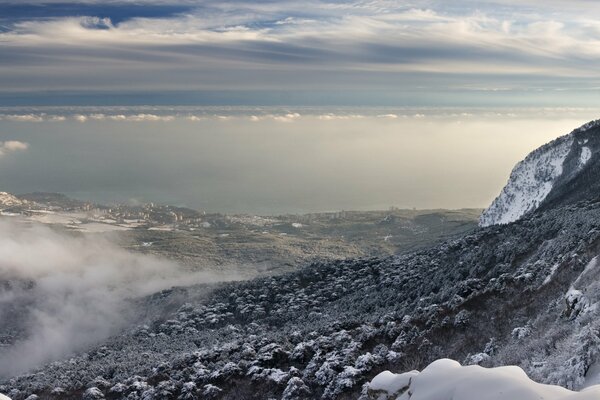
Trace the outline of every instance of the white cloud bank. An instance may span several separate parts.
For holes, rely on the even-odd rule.
[[[0,220],[0,316],[5,328],[12,326],[24,331],[25,337],[0,352],[0,376],[18,373],[85,348],[113,334],[135,318],[130,300],[175,286],[187,286],[197,283],[218,281],[222,279],[208,272],[190,272],[172,262],[154,257],[129,252],[98,236],[74,236],[63,234],[43,226],[27,224],[23,222]]]
[[[27,150],[29,147],[29,143],[13,140],[8,141],[0,142],[0,158],[10,153],[18,152]]]

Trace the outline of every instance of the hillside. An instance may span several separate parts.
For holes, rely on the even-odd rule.
[[[499,195],[482,214],[480,220],[480,226],[510,223],[537,209],[546,209],[559,205],[571,204],[579,201],[596,199],[600,193],[600,184],[597,178],[600,171],[600,159],[597,155],[600,150],[600,120],[587,123],[567,134],[533,151],[522,161],[517,164],[512,171],[508,182]]]
[[[303,394],[300,398],[356,398],[365,382],[383,370],[404,371],[422,367],[437,359],[446,357],[486,365],[519,365],[535,380],[580,389],[590,377],[585,374],[597,363],[598,320],[596,279],[598,269],[594,260],[600,245],[600,203],[587,202],[542,212],[509,225],[491,227],[432,248],[396,257],[316,263],[297,272],[238,284],[227,284],[216,289],[205,301],[184,303],[177,311],[117,336],[90,351],[4,383],[0,390],[19,400],[35,392],[41,398],[78,398],[84,390],[96,387],[108,398],[133,398],[146,392],[145,398],[179,398],[186,390],[196,394],[211,393],[218,399],[283,397],[284,391]],[[165,292],[144,301],[159,304],[180,291],[194,293],[194,288]]]

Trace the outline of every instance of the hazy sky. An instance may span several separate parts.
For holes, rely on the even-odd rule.
[[[351,1],[325,0],[290,1],[286,0],[186,0],[2,0],[0,6],[0,104],[170,104],[333,105],[456,106],[474,105],[531,106],[599,106],[600,2],[587,0],[554,1],[514,0],[406,1],[378,0]]]
[[[0,189],[19,193],[37,190],[63,192],[80,198],[104,201],[150,201],[184,205],[209,211],[261,213],[265,214],[350,209],[379,209],[391,206],[427,208],[437,207],[454,208],[487,206],[504,185],[513,166],[531,150],[591,119],[598,111],[591,109],[492,109],[305,108],[220,107],[202,108],[157,108],[90,107],[16,110],[0,109]]]

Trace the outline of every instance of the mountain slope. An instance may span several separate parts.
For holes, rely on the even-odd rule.
[[[0,209],[11,208],[9,207],[19,206],[24,204],[28,201],[20,199],[17,197],[9,193],[5,192],[0,192]]]
[[[0,391],[18,400],[35,393],[42,399],[75,399],[94,387],[110,399],[174,399],[210,397],[219,399],[314,398],[357,398],[364,384],[382,370],[402,371],[421,369],[438,358],[450,358],[485,365],[519,365],[536,381],[577,389],[596,378],[589,374],[600,362],[600,311],[599,268],[594,259],[600,252],[600,203],[585,202],[530,215],[513,224],[491,227],[432,248],[397,257],[317,263],[295,273],[217,288],[207,301],[191,301],[173,313],[144,326],[136,327],[84,353],[0,384]],[[149,302],[168,301],[170,295],[167,291]]]
[[[595,156],[600,150],[600,120],[590,122],[559,138],[535,150],[515,166],[506,185],[500,194],[482,214],[480,220],[480,226],[511,223],[525,215],[540,208],[546,208],[588,199],[594,199],[600,197],[600,184],[596,178],[600,172],[600,159]]]

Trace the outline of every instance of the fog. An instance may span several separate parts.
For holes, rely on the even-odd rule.
[[[62,192],[79,198],[104,202],[121,201],[163,202],[213,212],[235,212],[267,214],[396,207],[439,208],[484,207],[492,201],[507,180],[513,166],[531,150],[597,116],[596,110],[587,109],[473,110],[371,109],[220,109],[194,110],[173,108],[151,109],[0,110],[0,141],[18,141],[29,144],[25,150],[4,155],[0,160],[0,190],[21,193],[35,191]]]
[[[154,257],[129,252],[98,236],[75,236],[58,232],[47,227],[0,219],[0,318],[3,324],[0,333],[5,334],[16,328],[24,330],[25,336],[12,346],[0,351],[0,376],[12,375],[83,349],[115,333],[134,317],[129,300],[175,286],[218,281],[223,278],[207,272],[190,272],[172,262]],[[235,274],[230,274],[226,279],[235,279]]]

